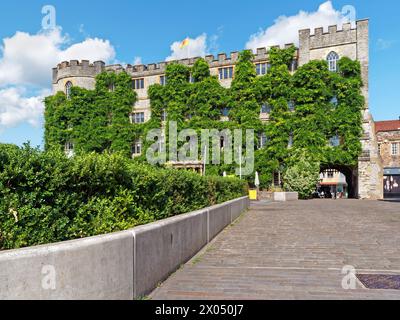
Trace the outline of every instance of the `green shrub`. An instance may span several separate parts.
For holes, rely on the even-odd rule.
[[[284,174],[283,178],[284,182],[284,189],[291,192],[298,192],[301,199],[307,199],[311,197],[313,192],[314,192],[319,181],[320,163],[314,160],[307,157],[304,152],[298,155],[294,156],[291,160],[292,165],[288,168]]]
[[[79,238],[127,229],[142,224],[195,210],[245,195],[246,191],[245,182],[237,179],[217,177],[203,177],[193,173],[171,169],[162,169],[133,161],[120,154],[99,154],[91,153],[77,156],[71,159],[66,158],[63,153],[56,151],[42,152],[27,145],[22,148],[6,145],[0,145],[0,249],[9,249]]]

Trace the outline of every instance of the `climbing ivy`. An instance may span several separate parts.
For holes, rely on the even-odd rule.
[[[78,87],[72,87],[70,96],[68,100],[64,93],[59,92],[55,95],[45,99],[45,149],[62,149],[67,142],[73,142],[75,153],[84,153],[93,151],[100,152],[107,150],[114,152],[121,152],[126,155],[130,154],[132,142],[141,132],[140,124],[135,126],[130,124],[129,115],[132,111],[132,106],[136,101],[136,94],[132,89],[131,79],[126,72],[118,73],[100,73],[96,78],[96,86],[94,90],[88,90]]]
[[[241,52],[235,67],[235,74],[230,88],[223,87],[216,76],[211,75],[208,63],[203,59],[198,59],[192,67],[170,62],[166,68],[166,85],[157,84],[150,86],[148,93],[151,103],[152,117],[146,124],[130,125],[128,117],[137,98],[131,86],[131,78],[125,73],[102,73],[97,78],[96,89],[92,91],[74,87],[69,100],[62,92],[46,99],[46,148],[60,148],[66,141],[73,140],[78,151],[120,151],[128,155],[133,141],[142,138],[145,150],[152,144],[144,139],[150,129],[163,127],[167,146],[168,142],[169,121],[176,121],[179,129],[191,128],[198,132],[202,129],[255,129],[255,146],[260,146],[259,136],[265,133],[267,144],[255,151],[255,169],[260,173],[261,187],[268,187],[272,182],[274,173],[280,171],[283,175],[287,168],[302,160],[296,155],[305,153],[321,166],[355,166],[361,150],[362,120],[361,112],[365,102],[361,93],[362,82],[359,62],[344,57],[338,62],[339,72],[329,72],[326,61],[312,61],[300,67],[293,73],[290,69],[296,51],[295,47],[281,49],[274,47],[269,51],[270,65],[266,75],[257,77],[253,61],[253,52],[246,50]],[[235,165],[208,165],[206,173],[220,175],[224,172],[234,174]],[[262,104],[270,107],[269,122],[260,121],[260,111]],[[228,121],[221,121],[222,110],[229,113]],[[329,142],[334,138],[341,143],[332,147]],[[165,111],[168,122],[161,121]],[[145,161],[145,153],[137,160]],[[115,91],[108,90],[114,83]],[[254,177],[248,177],[250,183]]]

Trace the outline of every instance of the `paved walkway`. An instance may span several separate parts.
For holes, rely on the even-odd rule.
[[[250,211],[243,215],[236,223],[225,230],[201,252],[173,275],[151,294],[151,299],[360,299],[400,299],[400,291],[392,290],[375,290],[365,289],[358,281],[356,290],[344,290],[341,283],[344,275],[340,273],[345,265],[353,265],[359,273],[381,273],[400,274],[400,203],[350,200],[314,200],[286,203],[261,203],[253,204]]]

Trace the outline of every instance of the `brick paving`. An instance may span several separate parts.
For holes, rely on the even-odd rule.
[[[149,296],[153,299],[257,299],[261,300],[268,299],[400,299],[400,290],[375,290],[367,289],[358,281],[356,290],[344,290],[341,283],[344,275],[340,272],[345,265],[354,266],[359,273],[373,273],[400,274],[400,203],[351,200],[313,200],[282,203],[253,203],[250,210],[241,217],[236,223],[225,230],[201,252],[168,279]]]

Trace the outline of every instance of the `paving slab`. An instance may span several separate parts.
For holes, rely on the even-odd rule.
[[[283,299],[400,299],[400,290],[367,289],[356,279],[354,289],[344,289],[342,283],[346,275],[342,269],[346,266],[353,266],[357,273],[372,274],[400,274],[400,203],[376,201],[346,200],[312,200],[282,203],[268,202],[253,202],[250,210],[220,234],[202,251],[167,280],[149,296],[153,299],[193,299],[197,300],[254,299],[258,300]]]

